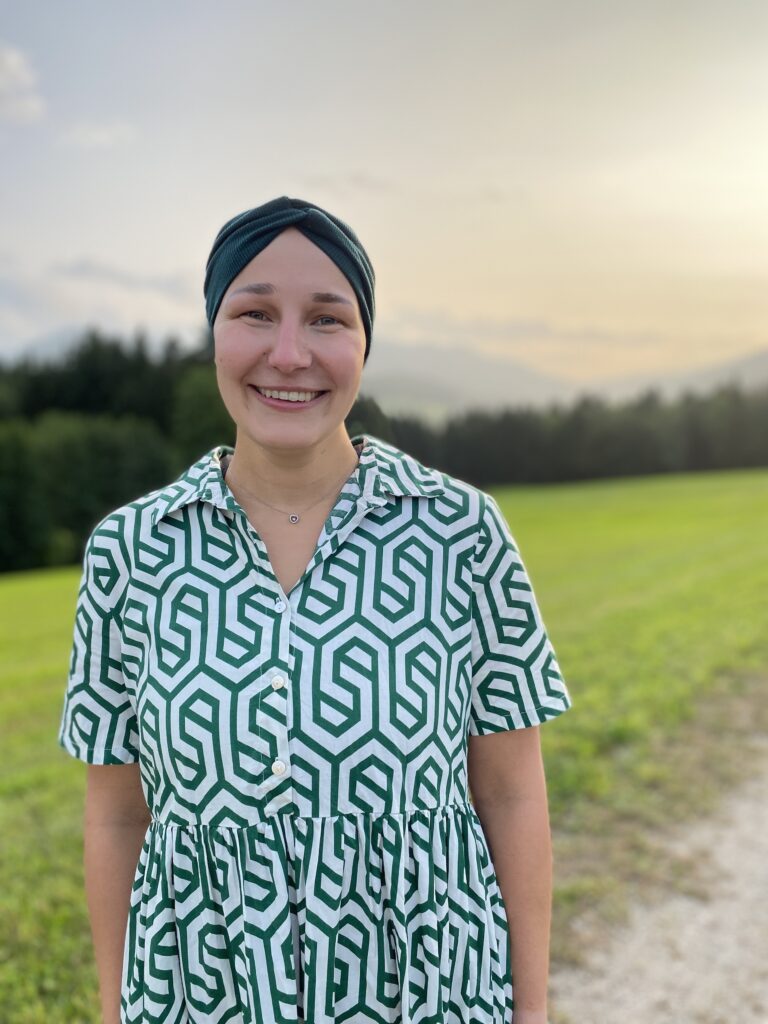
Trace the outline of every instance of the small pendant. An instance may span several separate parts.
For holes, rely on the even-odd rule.
[[[300,519],[299,515],[294,513],[295,514],[290,514],[288,518],[291,523],[298,523]]]

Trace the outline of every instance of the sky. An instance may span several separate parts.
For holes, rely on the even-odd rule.
[[[233,215],[282,194],[310,199],[351,224],[373,261],[377,284],[372,363],[379,345],[449,344],[500,355],[584,383],[625,374],[682,370],[726,361],[766,347],[768,219],[768,3],[688,0],[638,2],[390,0],[385,4],[327,0],[132,3],[0,1],[0,359],[57,344],[63,333],[93,325],[128,338],[138,328],[156,342],[171,335],[195,345],[206,325],[202,288],[206,258],[219,227]]]

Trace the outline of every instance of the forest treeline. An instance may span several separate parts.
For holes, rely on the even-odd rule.
[[[218,392],[210,331],[205,329],[198,347],[188,352],[170,337],[159,355],[151,355],[141,331],[129,342],[88,329],[78,343],[56,360],[23,359],[0,367],[0,572],[79,562],[90,530],[105,513],[176,478],[189,464],[219,443],[234,445],[236,431]],[[503,484],[556,482],[657,473],[768,466],[768,387],[748,392],[732,384],[703,395],[688,393],[666,402],[653,390],[617,405],[589,395],[567,406],[462,412],[436,428],[414,416],[388,416],[364,391],[364,374],[362,390],[346,421],[349,436],[365,431],[391,442],[426,463],[484,489]]]

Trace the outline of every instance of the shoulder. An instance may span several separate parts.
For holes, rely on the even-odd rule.
[[[442,528],[454,538],[458,536],[471,538],[472,544],[472,559],[475,564],[491,564],[501,555],[507,557],[519,553],[517,545],[509,524],[496,498],[490,493],[461,478],[429,466],[412,456],[398,449],[392,448],[393,456],[400,468],[410,479],[418,481],[429,481],[429,490],[437,500],[431,507]]]
[[[212,454],[218,449],[213,449],[202,456],[185,469],[174,479],[110,510],[99,519],[90,532],[86,546],[86,554],[111,553],[118,563],[124,564],[130,560],[131,551],[150,534],[159,516],[196,498],[205,487],[210,469]]]
[[[434,467],[392,444],[373,437],[383,487],[388,493],[431,500],[423,502],[421,512],[439,519],[446,529],[452,527],[473,532],[478,543],[503,517],[496,500],[489,493],[461,478]]]

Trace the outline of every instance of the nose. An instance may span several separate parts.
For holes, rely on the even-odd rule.
[[[311,360],[309,351],[302,338],[301,326],[297,321],[289,317],[284,317],[275,333],[273,333],[273,344],[268,356],[268,361],[273,365],[282,370],[286,370],[293,367],[307,365]]]

